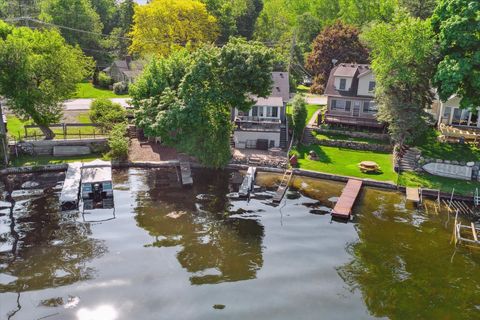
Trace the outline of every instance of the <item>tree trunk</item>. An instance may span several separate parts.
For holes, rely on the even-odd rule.
[[[54,132],[47,126],[39,125],[39,127],[42,132],[45,136],[45,140],[53,140],[55,136]]]

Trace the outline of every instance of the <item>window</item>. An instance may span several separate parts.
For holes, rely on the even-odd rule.
[[[346,88],[346,79],[340,79],[340,83],[339,88],[341,90],[345,90]]]
[[[374,82],[376,81],[370,81],[369,84],[369,92],[373,92],[375,88],[376,83]]]
[[[343,100],[332,100],[331,107],[332,110],[341,111],[345,111],[346,109],[347,101]],[[349,100],[348,102],[350,102]],[[347,111],[349,111],[348,109]]]
[[[375,113],[378,109],[376,105],[373,101],[365,101],[363,107],[363,112],[366,113]]]
[[[450,119],[450,116],[452,111],[452,107],[446,107],[445,106],[444,111],[443,117],[449,119]]]
[[[252,116],[254,117],[258,116],[258,107],[256,106],[255,105],[252,109]]]
[[[278,107],[267,107],[267,117],[277,118],[278,116]]]
[[[346,111],[350,112],[351,108],[351,101],[346,101],[345,110]]]

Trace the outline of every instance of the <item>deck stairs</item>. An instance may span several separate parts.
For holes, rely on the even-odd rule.
[[[303,144],[308,145],[313,144],[316,140],[315,136],[311,133],[313,133],[313,129],[309,127],[307,127],[304,129],[303,140]]]
[[[421,155],[421,151],[416,148],[408,148],[403,155],[400,160],[400,171],[414,171],[416,166],[416,160],[419,155]]]
[[[287,148],[288,140],[287,134],[287,130],[286,125],[282,125],[281,127],[280,136],[280,148],[285,149]]]
[[[474,204],[477,208],[480,204],[480,200],[479,191],[477,187],[475,192],[474,199]]]
[[[291,181],[293,175],[293,171],[291,170],[286,170],[283,176],[275,194],[273,198],[272,199],[273,203],[280,203],[284,196],[288,188]]]
[[[134,139],[138,138],[138,134],[137,131],[136,126],[132,125],[129,125],[127,130],[128,136],[130,139]]]

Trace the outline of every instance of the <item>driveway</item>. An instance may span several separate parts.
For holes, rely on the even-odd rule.
[[[95,99],[72,99],[64,102],[64,110],[67,111],[83,111],[87,110],[87,112],[90,108],[91,102]],[[113,98],[109,100],[113,101],[112,102],[121,104],[122,106],[126,108],[130,108],[131,106],[128,102],[131,100],[128,98]]]

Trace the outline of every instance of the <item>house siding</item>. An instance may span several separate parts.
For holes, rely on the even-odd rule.
[[[358,88],[357,95],[362,96],[367,96],[374,97],[374,92],[370,91],[369,90],[369,84],[371,81],[375,81],[375,79],[373,73],[369,73],[359,78]]]

